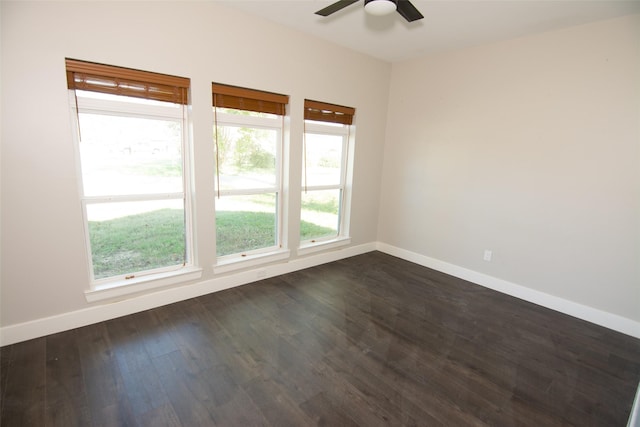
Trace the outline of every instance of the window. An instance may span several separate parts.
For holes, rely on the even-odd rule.
[[[191,263],[190,210],[186,177],[189,172],[186,152],[186,107],[190,79],[68,59],[66,63],[68,87],[72,91],[70,103],[78,125],[77,144],[80,167],[81,201],[84,216],[93,287],[105,282],[131,279],[179,270]]]
[[[305,123],[303,155],[303,168],[302,185],[300,239],[303,245],[332,240],[346,235],[347,220],[345,214],[348,202],[348,198],[346,186],[348,145],[350,137],[350,128],[355,110],[351,108],[309,100],[305,100]]]
[[[214,138],[216,153],[216,252],[221,261],[275,252],[281,248],[282,236],[282,185],[281,180],[284,113],[288,100],[288,96],[213,83]]]

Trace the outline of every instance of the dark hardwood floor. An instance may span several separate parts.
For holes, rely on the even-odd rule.
[[[625,426],[640,377],[640,340],[572,318],[378,252],[374,252],[109,321],[1,348],[1,426],[313,426],[446,425],[537,426]]]

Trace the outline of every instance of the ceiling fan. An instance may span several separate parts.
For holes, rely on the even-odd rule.
[[[374,15],[386,15],[396,11],[401,15],[409,22],[425,18],[413,5],[409,0],[364,0],[364,7],[367,12]],[[328,16],[350,5],[359,1],[360,0],[340,0],[314,13],[323,16]]]

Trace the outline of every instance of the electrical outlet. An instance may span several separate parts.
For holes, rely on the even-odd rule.
[[[492,251],[490,250],[485,250],[484,253],[484,258],[483,256],[484,261],[490,262],[492,258]]]

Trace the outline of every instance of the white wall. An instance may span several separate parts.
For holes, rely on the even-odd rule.
[[[487,275],[636,322],[640,321],[640,15],[616,19],[392,65],[392,71],[378,238],[387,245]],[[482,261],[485,248],[493,251],[492,262]]]
[[[297,222],[299,203],[303,99],[309,98],[356,107],[357,138],[354,168],[351,235],[354,246],[375,242],[377,233],[377,216],[390,65],[220,6],[212,2],[3,2],[1,6],[2,74],[2,240],[1,325],[5,327],[61,314],[78,312],[95,306],[86,302],[83,292],[89,288],[80,205],[77,187],[64,61],[66,57],[189,77],[192,83],[194,136],[197,248],[199,263],[204,268],[203,283],[213,278],[214,247],[212,115],[210,85],[212,81],[266,90],[290,95],[291,121],[291,202],[290,207],[292,246],[297,247]],[[110,305],[104,303],[100,313],[108,313]]]
[[[640,318],[640,17],[623,18],[392,65],[387,64],[208,2],[150,2],[0,2],[0,54],[2,130],[1,183],[2,254],[0,292],[0,333],[11,329],[13,341],[104,318],[246,282],[253,277],[248,271],[220,278],[210,269],[214,259],[212,118],[209,93],[211,80],[291,95],[290,235],[295,249],[299,194],[303,98],[317,99],[357,107],[357,131],[351,233],[354,242],[345,254],[390,246],[522,286],[638,322]],[[68,57],[191,77],[192,81],[196,183],[197,256],[205,270],[201,283],[154,293],[142,303],[132,299],[112,304],[88,304],[83,296],[88,285],[63,58]],[[268,271],[268,275],[306,266],[311,260],[295,258]],[[329,251],[316,258],[327,262],[344,254]],[[493,262],[482,262],[483,249],[493,249]]]

